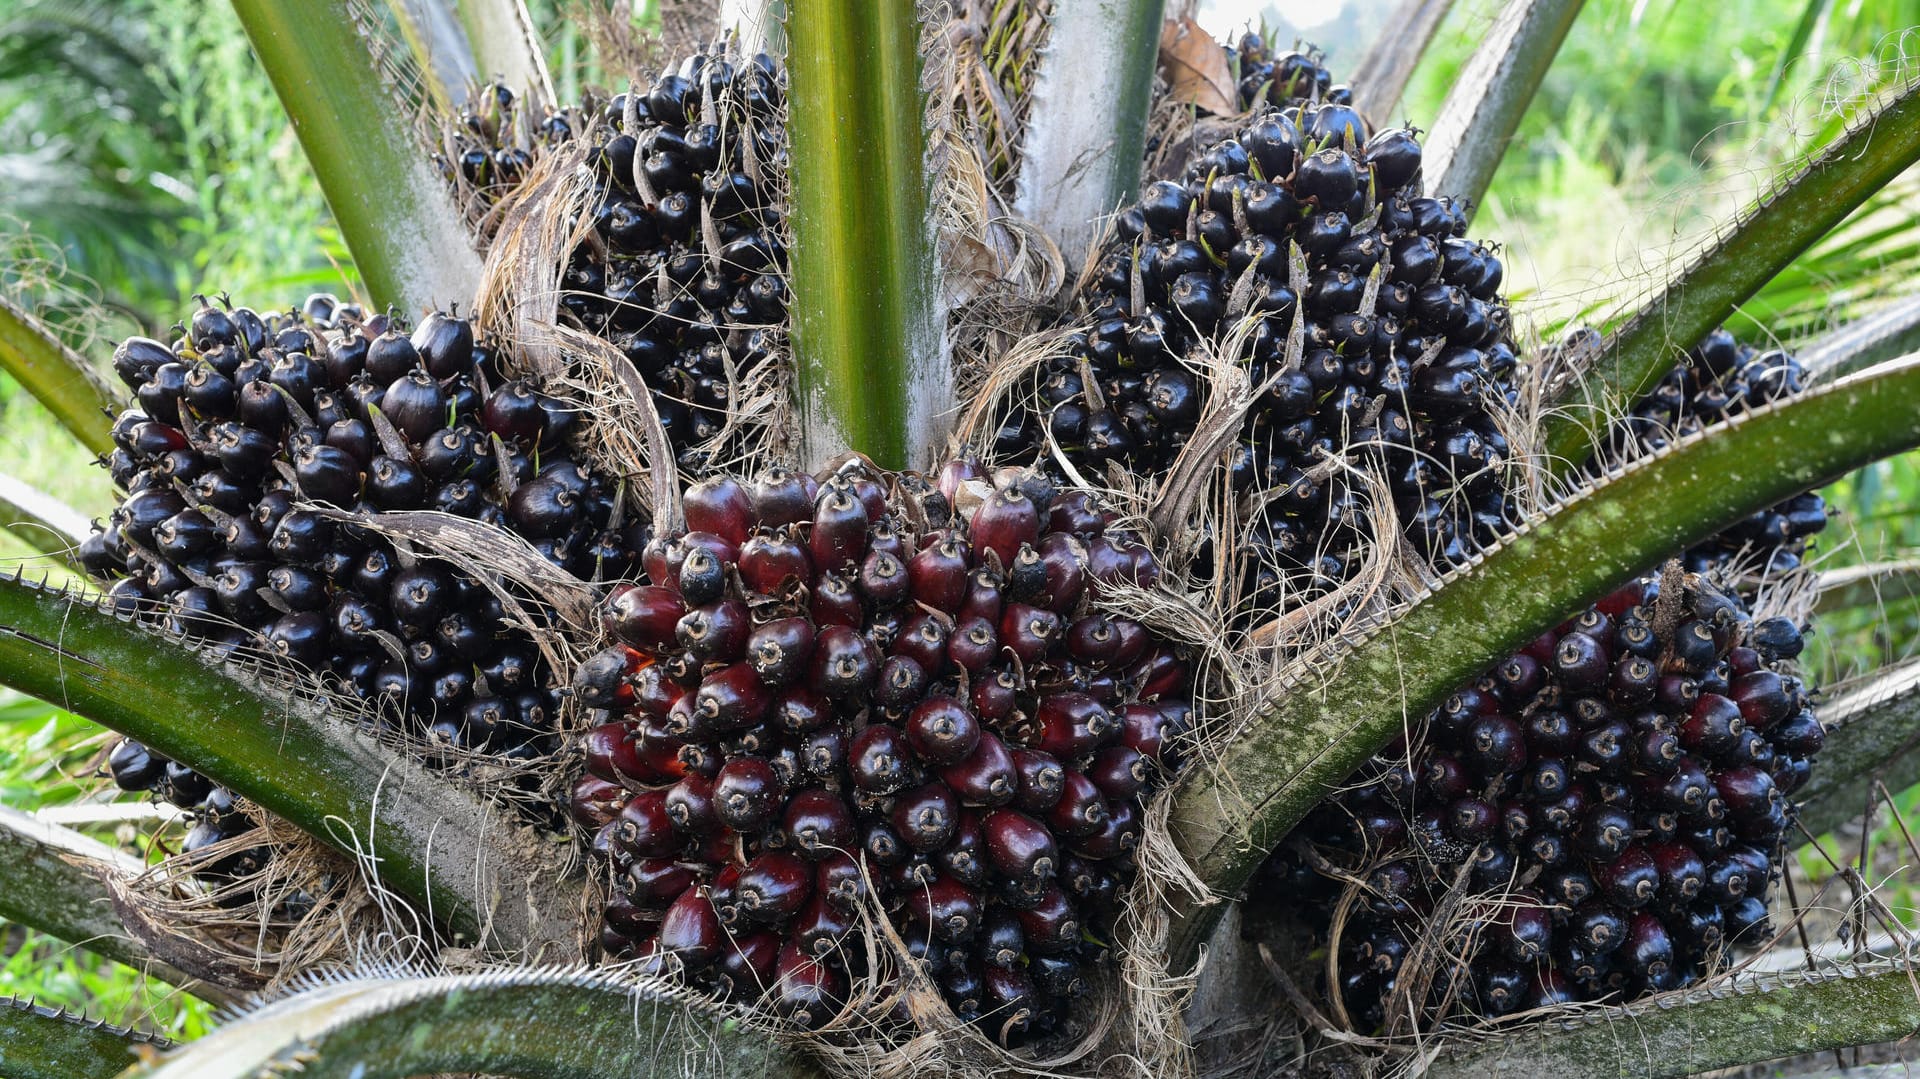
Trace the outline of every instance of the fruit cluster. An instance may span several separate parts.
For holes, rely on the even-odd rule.
[[[1428,959],[1433,979],[1425,1007],[1438,1013],[1451,1004],[1489,1017],[1572,1000],[1623,999],[1687,984],[1711,969],[1728,944],[1761,941],[1768,935],[1766,898],[1793,810],[1789,795],[1804,783],[1825,735],[1804,687],[1786,668],[1803,647],[1802,631],[1786,618],[1752,619],[1739,601],[1675,566],[1665,588],[1653,577],[1629,585],[1541,638],[1432,712],[1412,753],[1397,746],[1300,825],[1262,870],[1275,892],[1328,918],[1341,899],[1341,888],[1317,869],[1358,877],[1338,944],[1339,996],[1349,1016],[1362,1027],[1379,1027],[1427,922],[1456,888],[1484,899]]]
[[[1304,52],[1297,49],[1276,53],[1262,34],[1250,32],[1242,36],[1237,47],[1228,50],[1238,75],[1237,96],[1241,111],[1254,111],[1266,105],[1286,108],[1311,99],[1337,105],[1352,105],[1352,95],[1349,86],[1333,84],[1331,71],[1323,65],[1321,55],[1310,47]]]
[[[578,110],[547,110],[537,119],[511,88],[499,83],[488,83],[472,93],[458,117],[458,124],[446,133],[444,149],[432,153],[433,162],[449,186],[467,188],[482,214],[499,204],[502,198],[529,175],[540,156],[547,150],[572,140],[582,125]]]
[[[1615,455],[1650,452],[1741,412],[1797,394],[1804,388],[1804,370],[1797,358],[1781,350],[1761,350],[1738,342],[1725,329],[1716,329],[1659,383],[1610,433]],[[1685,553],[1686,568],[1703,572],[1735,564],[1775,577],[1800,566],[1810,539],[1827,526],[1826,504],[1818,492],[1807,492],[1757,513]]]
[[[236,808],[232,793],[177,761],[172,761],[131,739],[118,742],[109,753],[106,765],[113,780],[123,791],[148,793],[187,811],[195,821],[181,843],[181,853],[191,858],[206,847],[253,829],[255,821]],[[255,846],[194,865],[194,874],[213,882],[250,876],[264,866],[270,851]]]
[[[1152,585],[1160,569],[1147,550],[1080,493],[1057,493],[1037,475],[1004,472],[991,488],[974,465],[948,465],[937,488],[913,474],[882,478],[857,465],[825,479],[772,470],[750,484],[722,477],[690,488],[684,505],[688,532],[646,551],[647,583],[616,590],[605,613],[615,644],[580,669],[575,692],[612,715],[585,736],[586,772],[572,792],[572,810],[614,878],[601,941],[612,955],[669,958],[699,983],[739,1000],[767,996],[777,1012],[814,1026],[833,1015],[866,968],[866,948],[847,941],[865,909],[881,909],[954,1010],[1009,1043],[1055,1031],[1086,982],[1142,829],[1142,794],[1165,763],[1169,740],[1190,726],[1189,669],[1174,647],[1131,619],[1103,613],[1097,601],[1115,581]]]
[[[297,664],[376,706],[389,720],[441,744],[533,756],[557,706],[545,661],[524,632],[507,628],[498,596],[471,577],[362,528],[316,511],[323,505],[346,511],[432,510],[480,521],[522,536],[553,563],[585,579],[620,577],[634,571],[638,545],[609,528],[612,485],[567,455],[576,417],[522,381],[508,381],[465,320],[433,313],[409,335],[386,315],[356,321],[321,297],[301,313],[264,320],[253,312],[203,303],[175,343],[132,337],[116,349],[113,367],[138,400],[112,426],[115,449],[106,462],[125,499],[78,551],[89,572],[112,582],[109,597],[184,636]],[[136,746],[122,749],[121,785],[144,790],[158,763],[177,802],[202,788],[172,775],[179,771]]]
[[[606,108],[589,161],[601,188],[590,207],[594,238],[575,249],[562,281],[561,309],[579,324],[621,348],[653,393],[658,413],[687,473],[700,476],[741,449],[716,445],[739,388],[783,350],[787,306],[786,253],[780,200],[787,168],[785,134],[780,122],[783,83],[774,62],[762,54],[737,67],[721,57],[693,56],[646,91],[617,95]]]
[[[1359,540],[1369,534],[1369,501],[1355,465],[1381,472],[1403,529],[1426,557],[1454,564],[1506,529],[1510,508],[1503,472],[1511,454],[1498,417],[1517,397],[1500,260],[1486,247],[1464,238],[1465,218],[1452,200],[1421,197],[1421,148],[1411,130],[1372,131],[1354,108],[1322,99],[1272,110],[1191,161],[1183,182],[1158,181],[1118,217],[1116,240],[1097,258],[1079,315],[1090,328],[1072,336],[1062,354],[1042,365],[991,441],[1004,459],[1050,461],[1057,452],[1098,477],[1110,463],[1151,476],[1168,470],[1196,431],[1205,395],[1191,354],[1230,343],[1257,396],[1224,463],[1248,526],[1243,546],[1252,553],[1242,607],[1262,610],[1325,591],[1352,574]]]

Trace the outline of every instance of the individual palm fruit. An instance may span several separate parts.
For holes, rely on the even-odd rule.
[[[816,1024],[839,1007],[827,999],[867,971],[865,947],[845,945],[868,888],[958,1012],[1010,1043],[1058,1030],[1068,999],[1086,987],[1082,940],[1110,928],[1120,885],[1131,873],[1146,790],[1167,774],[1174,740],[1190,725],[1192,688],[1181,649],[1096,603],[1120,582],[1152,587],[1160,568],[1141,543],[1110,524],[1093,500],[1012,470],[991,484],[975,465],[959,462],[942,471],[944,487],[855,465],[821,479],[775,470],[750,483],[722,477],[697,484],[683,498],[688,532],[656,539],[644,555],[648,583],[617,584],[603,611],[614,644],[576,672],[576,693],[609,714],[584,737],[585,769],[571,803],[614,885],[601,939],[614,956],[672,957],[699,984],[751,1001],[737,961],[707,948],[703,901],[732,940],[773,935],[803,994],[776,987],[770,1005],[799,1022]]]
[[[1346,1010],[1362,1028],[1381,1024],[1411,943],[1457,881],[1492,913],[1440,949],[1466,960],[1467,982],[1438,978],[1424,1006],[1430,1015],[1446,1010],[1450,991],[1459,1005],[1488,1016],[1569,1000],[1620,1000],[1688,984],[1718,967],[1729,946],[1766,941],[1765,900],[1781,864],[1794,791],[1804,784],[1824,737],[1807,690],[1791,669],[1803,632],[1786,618],[1753,619],[1738,599],[1675,564],[1660,578],[1643,578],[1610,595],[1456,693],[1428,716],[1423,737],[1380,758],[1298,826],[1261,871],[1266,882],[1288,890],[1253,888],[1252,896],[1284,894],[1286,903],[1312,911],[1324,929],[1341,900],[1341,887],[1309,866],[1328,867],[1363,882],[1339,939],[1339,992]]]
[[[1377,518],[1388,512],[1421,555],[1440,565],[1457,564],[1505,530],[1512,515],[1506,473],[1511,454],[1502,419],[1517,398],[1509,309],[1500,295],[1504,267],[1490,248],[1465,237],[1466,219],[1457,202],[1423,195],[1420,143],[1411,129],[1374,129],[1330,87],[1317,63],[1297,54],[1272,59],[1251,45],[1242,65],[1264,104],[1234,134],[1190,158],[1181,178],[1156,181],[1116,218],[1115,234],[1093,260],[1063,347],[1008,393],[999,429],[980,433],[996,458],[1053,468],[1062,456],[1084,474],[1102,478],[1110,467],[1152,480],[1166,474],[1191,442],[1212,391],[1203,372],[1224,359],[1239,365],[1255,394],[1236,439],[1215,463],[1240,510],[1241,610],[1263,613],[1326,592],[1354,573]],[[1383,481],[1379,500],[1360,477],[1370,468]]]
[[[620,348],[652,392],[655,409],[689,476],[706,475],[709,459],[736,459],[743,447],[717,445],[738,390],[784,353],[787,296],[782,202],[787,152],[780,116],[784,80],[775,62],[763,54],[740,62],[717,55],[694,55],[646,89],[619,94],[606,104],[590,131],[589,166],[598,187],[587,209],[595,237],[575,250],[562,278],[561,315]]]
[[[1799,393],[1805,388],[1805,370],[1796,357],[1779,349],[1762,350],[1739,342],[1725,329],[1715,329],[1611,430],[1611,450],[1615,457],[1656,451],[1709,425]],[[1687,569],[1702,572],[1728,567],[1776,576],[1799,567],[1813,536],[1826,528],[1826,505],[1818,492],[1807,492],[1758,512],[1688,551],[1683,558]],[[1584,330],[1563,346],[1563,350],[1582,350],[1597,345],[1597,335]]]
[[[360,698],[411,734],[438,743],[531,757],[543,752],[556,707],[551,675],[528,635],[507,626],[499,597],[483,582],[361,528],[316,513],[308,502],[361,513],[429,509],[470,519],[521,536],[556,566],[586,580],[625,576],[634,570],[638,552],[623,534],[609,530],[615,488],[569,455],[577,417],[523,381],[511,380],[466,319],[431,313],[409,332],[388,316],[366,318],[327,297],[314,297],[303,310],[263,319],[250,310],[202,302],[173,344],[135,337],[118,346],[113,367],[139,401],[116,420],[108,466],[125,497],[106,523],[81,549],[86,568],[111,586],[111,596],[185,637],[305,667],[339,693]]]

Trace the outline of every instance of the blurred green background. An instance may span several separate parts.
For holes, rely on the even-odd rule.
[[[342,244],[283,115],[227,5],[193,0],[0,0],[0,289],[25,298],[103,361],[117,338],[132,332],[160,334],[189,311],[193,294],[224,292],[260,310],[296,304],[310,291],[353,292]],[[1497,177],[1474,233],[1503,244],[1511,292],[1541,324],[1599,311],[1655,283],[1659,268],[1692,248],[1709,227],[1752,199],[1781,167],[1834,131],[1859,91],[1908,75],[1898,31],[1920,24],[1919,0],[1589,0]],[[1750,340],[1798,341],[1880,300],[1915,292],[1920,236],[1914,177],[1907,177],[1750,305],[1736,331]],[[129,971],[0,922],[0,992],[27,995],[189,1037],[209,1022],[207,1009]],[[95,727],[41,703],[0,696],[0,801],[23,809],[109,799],[91,774],[107,741]],[[1920,544],[1920,461],[1905,457],[1880,464],[1827,492],[1838,514],[1818,552],[1828,566],[1897,557]],[[52,491],[92,517],[111,507],[106,475],[9,382],[0,378],[0,470]],[[1812,661],[1826,681],[1913,653],[1920,602],[1890,593],[1882,604],[1823,624]],[[1460,0],[1395,117],[1431,125],[1452,78],[1495,17],[1493,0]],[[1354,25],[1320,23],[1304,32],[1329,44],[1337,76],[1353,64],[1370,28],[1386,24],[1391,0],[1315,1]],[[588,48],[563,17],[567,0],[533,2],[562,85],[578,85]],[[1277,21],[1303,5],[1212,0],[1201,8],[1216,34],[1236,33],[1251,16]],[[146,843],[154,825],[120,823],[102,837]],[[26,548],[0,535],[0,559],[23,558]]]

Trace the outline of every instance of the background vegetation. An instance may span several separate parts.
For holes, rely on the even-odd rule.
[[[319,190],[228,6],[188,0],[0,0],[0,286],[50,311],[75,342],[104,358],[112,340],[134,331],[160,335],[191,308],[194,293],[225,291],[254,307],[296,304],[311,290],[349,293],[356,287]],[[1920,24],[1920,0],[1589,0],[1496,179],[1473,233],[1503,242],[1513,294],[1554,318],[1599,308],[1655,277],[1648,271],[1687,249],[1701,225],[1752,197],[1770,165],[1817,141],[1831,127],[1835,100],[1905,69],[1907,45],[1893,31]],[[1920,291],[1920,210],[1911,176],[1759,298],[1738,333],[1790,343],[1873,301]],[[128,970],[0,922],[0,993],[30,994],[110,1019],[192,1036],[209,1022],[206,1008]],[[57,807],[84,820],[112,799],[93,774],[106,742],[96,727],[38,702],[0,696],[0,801],[21,808]],[[1838,513],[1819,554],[1832,566],[1893,557],[1920,546],[1920,459],[1891,459],[1826,493]],[[0,470],[53,492],[92,516],[111,506],[107,478],[12,384],[0,378]],[[1830,623],[1816,641],[1830,677],[1909,654],[1920,635],[1920,603],[1890,592],[1883,609]],[[1489,0],[1461,0],[1398,115],[1428,121],[1499,5]],[[579,31],[560,32],[563,0],[532,4],[546,28],[563,93],[597,77]],[[91,825],[126,841],[165,842],[160,820],[135,818]],[[0,560],[21,557],[27,548],[0,535]]]

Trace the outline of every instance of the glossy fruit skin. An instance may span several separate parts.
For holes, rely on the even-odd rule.
[[[699,523],[717,531],[651,538],[643,581],[610,589],[601,622],[616,641],[575,672],[576,697],[609,713],[582,738],[591,775],[572,808],[583,823],[597,821],[622,797],[595,861],[627,884],[606,923],[617,938],[680,901],[672,886],[708,895],[715,919],[737,939],[771,935],[799,979],[793,996],[773,984],[766,1001],[811,1023],[824,1013],[818,982],[865,972],[857,899],[867,891],[909,944],[938,965],[949,1004],[1014,1042],[1056,1028],[1072,995],[1085,989],[1078,944],[1083,928],[1109,932],[1141,829],[1141,801],[1169,772],[1168,739],[1185,728],[1193,708],[1184,657],[1135,621],[1094,613],[1098,590],[1119,579],[1153,582],[1158,565],[1083,496],[1065,497],[1029,474],[981,475],[964,512],[922,479],[872,473],[856,463],[822,480],[815,496],[788,474],[703,489]],[[750,970],[723,952],[697,975],[738,998]],[[1001,933],[996,982],[978,975],[974,952],[990,916]],[[1045,956],[1055,996],[1042,996],[1024,970]],[[614,827],[659,819],[676,843],[668,860],[649,828]],[[1004,1005],[1027,1017],[1010,1026],[982,1005]],[[1094,573],[1086,539],[1098,539],[1105,567]],[[974,543],[975,517],[998,539]],[[990,510],[976,506],[980,490],[997,491]]]
[[[1421,931],[1419,921],[1467,865],[1470,891],[1485,893],[1502,913],[1495,932],[1461,944],[1480,997],[1448,1003],[1436,994],[1423,1004],[1430,1019],[1452,1006],[1494,1015],[1541,991],[1556,1000],[1616,1000],[1691,984],[1728,958],[1720,945],[1730,924],[1751,928],[1765,916],[1765,899],[1792,817],[1791,799],[1771,763],[1807,747],[1799,738],[1818,729],[1805,688],[1787,663],[1797,628],[1751,618],[1741,599],[1674,561],[1661,576],[1635,581],[1564,624],[1429,715],[1423,740],[1378,758],[1298,828],[1260,872],[1279,902],[1306,908],[1309,923],[1325,918],[1341,900],[1342,887],[1303,861],[1290,845],[1311,843],[1340,871],[1369,881],[1337,942],[1340,956],[1369,962]],[[1381,1021],[1385,996],[1395,991],[1395,970],[1352,973],[1343,965],[1340,980],[1348,1013]],[[1425,856],[1381,864],[1400,829]]]

